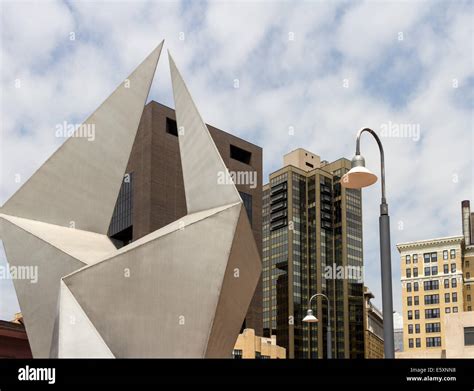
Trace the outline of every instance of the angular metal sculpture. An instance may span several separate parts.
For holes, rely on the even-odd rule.
[[[11,197],[0,211],[0,235],[11,265],[38,266],[39,276],[37,285],[23,280],[14,281],[34,357],[230,357],[235,342],[258,281],[261,270],[260,257],[240,195],[233,184],[220,184],[218,179],[227,169],[171,57],[170,62],[188,215],[120,249],[116,249],[106,235],[135,135],[162,48],[161,43],[127,80],[128,88],[120,86],[86,122],[95,123],[97,135],[93,144],[75,137],[69,140]]]

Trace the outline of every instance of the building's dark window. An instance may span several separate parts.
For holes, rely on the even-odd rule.
[[[411,277],[411,269],[407,268],[406,271],[406,277],[409,278]]]
[[[411,260],[411,259],[410,255],[406,255],[406,264],[410,264]]]
[[[418,282],[414,282],[413,286],[413,290],[416,292],[419,291],[419,284]]]
[[[421,340],[420,338],[416,338],[416,347],[419,348],[421,347]]]
[[[449,288],[449,279],[444,279],[444,288]],[[447,266],[446,264],[445,266]]]
[[[418,277],[418,269],[419,268],[415,267],[413,269],[413,277]]]
[[[249,219],[251,226],[252,224],[252,195],[243,192],[239,192],[239,193],[241,197]]]
[[[429,263],[430,261],[430,253],[425,253],[424,255],[423,253],[424,259],[424,263]]]
[[[178,136],[178,132],[177,125],[176,121],[172,119],[167,117],[166,120],[166,132],[174,136]]]
[[[413,263],[417,263],[418,258],[417,254],[413,254]]]
[[[232,353],[234,359],[242,359],[242,350],[238,349],[234,349]]]
[[[418,333],[416,334],[420,333],[420,324],[415,324],[415,333]]]
[[[412,320],[413,318],[413,314],[411,310],[410,309],[407,313],[407,316],[408,320]]]
[[[433,280],[431,281],[424,281],[424,289],[425,291],[434,290],[438,290],[439,288],[439,281],[437,280]]]
[[[455,259],[456,255],[456,251],[455,249],[451,249],[450,252],[450,257],[451,259]]]
[[[308,162],[305,162],[306,166],[311,167],[309,168],[314,168],[314,165]]]
[[[474,345],[474,327],[464,327],[464,343],[466,346],[470,346]]]
[[[443,253],[443,260],[448,260],[448,250],[444,250]]]
[[[457,286],[457,280],[456,278],[452,278],[451,283],[452,288],[456,288]]]
[[[429,333],[441,332],[441,326],[439,322],[435,323],[426,323],[425,328],[426,328],[426,332]]]
[[[451,273],[455,273],[456,271],[456,265],[457,264],[453,263],[451,265]]]
[[[431,271],[431,275],[437,275],[438,273],[438,267],[436,266],[432,266]]]
[[[130,243],[133,237],[133,173],[127,173],[124,177],[119,193],[111,220],[111,221],[108,231],[108,236],[114,240],[114,244],[118,247],[121,247]]]
[[[451,308],[450,307],[446,307],[445,309],[445,313],[451,313]]]
[[[457,294],[458,293],[454,292],[452,294],[452,301],[453,303],[457,302]]]
[[[452,310],[453,313],[457,313],[458,311],[458,307],[453,307]]]
[[[437,254],[438,253],[435,252],[431,253],[431,262],[437,262]]]
[[[425,295],[424,298],[424,304],[427,305],[434,304],[438,304],[439,302],[439,295],[437,294],[433,295]]]
[[[414,305],[419,305],[419,296],[414,296]]]
[[[429,267],[425,267],[424,270],[424,275],[426,276],[430,276],[431,268]]]
[[[411,338],[408,340],[409,344],[409,348],[413,348],[414,347],[413,343],[413,339]]]
[[[406,291],[409,292],[413,291],[412,290],[412,285],[411,283],[407,283],[406,287]]]
[[[250,164],[251,158],[251,152],[250,152],[238,147],[231,144],[230,147],[230,157],[235,160],[237,160],[241,162],[246,164]]]
[[[428,319],[432,319],[439,318],[440,316],[440,309],[438,308],[436,309],[426,309],[425,312],[425,318]]]
[[[410,324],[408,326],[408,334],[413,334],[413,326],[414,325]]]
[[[441,337],[427,337],[426,340],[426,346],[429,347],[440,347],[441,345]]]
[[[415,310],[415,319],[420,319],[420,314],[419,310]]]
[[[449,265],[445,264],[444,266],[443,264],[443,272],[446,274],[450,273],[449,272]]]
[[[450,295],[449,293],[445,293],[445,303],[450,303]]]

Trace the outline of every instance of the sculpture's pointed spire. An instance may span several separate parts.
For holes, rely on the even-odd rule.
[[[2,209],[3,213],[64,226],[71,226],[81,229],[106,234],[108,229],[137,130],[151,85],[163,44],[163,41],[99,107],[84,123],[29,179],[5,204]]]
[[[177,122],[184,184],[188,214],[242,201],[235,186],[228,175],[227,169],[207,128],[198,111],[186,86],[170,54],[169,59]]]

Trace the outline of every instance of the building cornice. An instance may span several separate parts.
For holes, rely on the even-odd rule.
[[[452,236],[450,237],[434,238],[430,239],[401,243],[397,244],[396,246],[399,252],[403,250],[426,248],[436,246],[451,244],[461,244],[465,238],[462,236]]]
[[[474,245],[470,245],[465,247],[464,255],[467,256],[474,256]]]

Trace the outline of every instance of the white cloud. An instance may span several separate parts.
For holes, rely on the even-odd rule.
[[[402,33],[404,38],[411,39],[410,34],[412,29],[429,8],[425,2],[410,2],[397,1],[393,2],[362,2],[352,6],[343,15],[336,33],[335,46],[343,53],[347,60],[359,65],[368,65],[372,62],[377,60],[390,43],[396,44],[399,38],[399,33]]]
[[[273,25],[283,16],[278,13],[276,8],[262,2],[213,2],[208,4],[208,8],[205,17],[205,29],[208,39],[212,41],[216,48],[215,54],[218,54],[213,60],[215,67],[222,67],[230,69],[236,69],[245,62],[250,55],[258,56],[258,53],[251,53],[254,51]]]
[[[73,29],[73,20],[65,4],[58,2],[19,2],[7,1],[2,3],[2,54],[7,53],[14,57],[19,66],[27,64],[31,65],[33,59],[35,64],[39,65],[51,59],[52,53],[59,43],[64,42],[69,38],[69,34]]]

